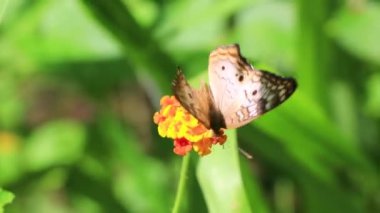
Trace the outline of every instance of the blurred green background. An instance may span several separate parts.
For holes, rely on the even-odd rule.
[[[160,138],[152,121],[153,113],[158,110],[160,96],[171,94],[170,87],[177,65],[181,66],[190,80],[206,78],[209,51],[222,44],[239,43],[243,54],[257,67],[296,78],[300,87],[289,100],[275,110],[246,126],[235,131],[229,131],[229,139],[224,147],[217,147],[210,156],[200,158],[192,154],[181,212],[380,212],[380,1],[352,0],[287,1],[273,0],[77,0],[0,0],[0,187],[15,194],[15,200],[4,208],[7,212],[169,212],[172,208],[180,174],[181,157],[172,154],[172,140]],[[236,142],[254,158],[249,160],[236,152]]]

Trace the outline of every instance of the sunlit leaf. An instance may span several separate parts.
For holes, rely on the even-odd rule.
[[[378,21],[380,20],[380,5],[377,3],[371,2],[361,8],[357,8],[343,7],[330,22],[327,28],[332,37],[336,39],[336,42],[343,46],[347,50],[351,53],[365,60],[380,64],[380,45],[379,41],[380,35],[380,26]]]
[[[12,202],[15,197],[12,193],[2,189],[1,187],[0,190],[0,213],[4,212],[4,206]]]
[[[173,3],[169,5],[164,18],[160,24],[160,27],[156,33],[172,51],[180,48],[185,52],[190,50],[194,51],[195,49],[202,50],[213,48],[221,43],[226,39],[226,23],[231,16],[238,11],[249,5],[250,1],[244,0],[237,1],[233,0],[211,0],[207,1],[199,0],[186,0],[182,1],[173,1]],[[199,33],[203,36],[194,36],[194,31],[197,35]]]
[[[116,42],[100,27],[95,23],[77,1],[67,0],[69,1],[49,1],[35,4],[31,9],[20,18],[21,20],[8,31],[4,37],[21,51],[26,53],[35,60],[39,62],[46,63],[59,62],[67,60],[90,59],[102,59],[120,56],[120,50]]]
[[[206,203],[210,212],[249,212],[251,208],[249,202],[244,186],[239,163],[239,153],[237,148],[236,135],[235,131],[230,131],[227,133],[228,139],[224,146],[215,146],[211,154],[200,159],[197,171],[197,176],[206,200]]]
[[[293,3],[288,1],[264,1],[246,9],[237,15],[236,20],[236,25],[237,29],[235,33],[236,40],[240,42],[243,53],[256,65],[257,61],[263,61],[281,69],[286,71],[294,69],[295,55],[295,16],[295,12]]]
[[[58,165],[68,165],[73,163],[80,158],[84,149],[86,134],[85,130],[81,124],[67,120],[58,120],[46,124],[35,130],[27,142],[25,148],[25,164],[28,169],[33,170],[38,170],[45,169],[51,166]]]

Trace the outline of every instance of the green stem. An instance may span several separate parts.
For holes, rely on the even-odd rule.
[[[187,175],[188,169],[189,171],[190,157],[190,153],[189,153],[183,157],[181,168],[180,177],[176,194],[174,205],[172,211],[172,213],[176,213],[180,212],[180,204],[182,203],[185,190]]]

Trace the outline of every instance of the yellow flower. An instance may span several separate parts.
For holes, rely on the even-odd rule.
[[[212,130],[209,130],[185,109],[179,103],[174,96],[163,96],[160,101],[161,108],[160,111],[155,113],[153,118],[155,123],[158,125],[158,132],[161,137],[173,138],[174,148],[174,152],[179,155],[185,155],[193,149],[197,153],[202,156],[210,154],[212,145],[218,144],[222,145],[226,140],[226,135],[222,134],[215,135]]]

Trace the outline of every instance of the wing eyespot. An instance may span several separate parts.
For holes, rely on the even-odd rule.
[[[225,70],[225,66],[223,66],[221,68],[223,72]]]
[[[244,76],[242,75],[241,74],[238,78],[238,79],[241,83],[244,79]]]
[[[257,90],[254,90],[252,93],[253,97],[254,96],[257,94]]]

